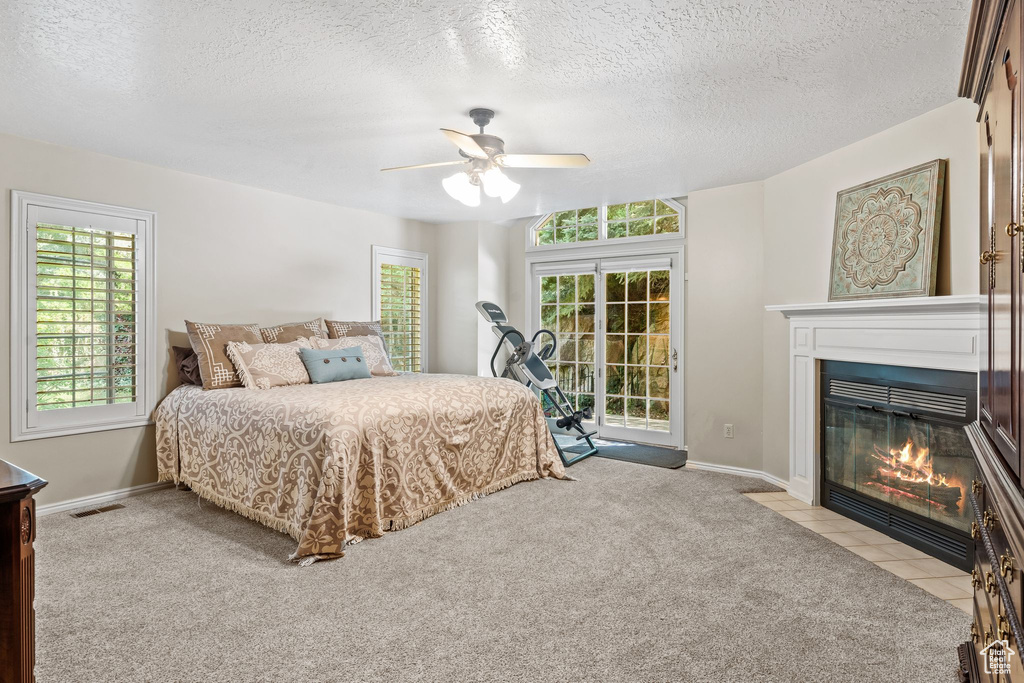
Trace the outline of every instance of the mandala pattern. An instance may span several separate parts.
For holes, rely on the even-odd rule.
[[[920,243],[922,210],[920,205],[898,187],[881,188],[864,198],[853,212],[843,231],[843,239],[840,249],[840,263],[846,275],[858,287],[874,288],[878,286],[891,284],[918,252]]]
[[[227,356],[232,362],[243,385],[251,389],[267,389],[273,387],[310,383],[309,376],[299,354],[301,348],[312,349],[311,339],[301,338],[293,342],[274,344],[254,344],[232,341],[227,343]]]
[[[292,558],[306,562],[342,555],[345,544],[410,526],[423,519],[519,482],[545,477],[566,478],[537,397],[522,385],[512,380],[448,375],[406,374],[362,381],[288,386],[269,391],[234,389],[206,391],[194,386],[179,386],[166,397],[155,412],[159,480],[186,484],[198,495],[292,536],[299,544]]]

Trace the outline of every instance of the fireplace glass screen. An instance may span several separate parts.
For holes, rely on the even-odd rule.
[[[928,419],[917,418],[838,403],[825,402],[824,473],[826,481],[958,530],[969,532],[972,515],[967,497],[970,484],[976,475],[972,450],[962,427]]]

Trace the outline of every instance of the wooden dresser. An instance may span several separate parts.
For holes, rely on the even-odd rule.
[[[1024,601],[1024,497],[1022,493],[1022,409],[1024,405],[1024,314],[1024,186],[1022,182],[1021,113],[1022,0],[974,0],[959,92],[979,103],[979,160],[981,172],[980,265],[981,292],[988,295],[982,323],[978,421],[966,428],[978,462],[979,478],[972,484],[970,497],[975,517],[972,527],[976,558],[972,578],[974,589],[974,611],[970,639],[959,648],[962,681],[1024,681],[1021,653],[1024,643],[1021,618]],[[1013,652],[999,654],[1004,644]]]
[[[0,459],[0,683],[30,683],[34,680],[34,558],[33,547],[36,526],[34,494],[45,486],[47,482]]]

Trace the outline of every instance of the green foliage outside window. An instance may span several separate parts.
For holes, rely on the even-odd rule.
[[[607,333],[605,337],[606,391],[605,415],[608,425],[662,431],[669,430],[670,344],[670,270],[605,273],[605,306]]]
[[[135,236],[130,234],[46,224],[38,224],[36,232],[36,404],[38,410],[48,410],[136,401],[136,291]]]
[[[381,280],[380,309],[382,331],[387,342],[390,359],[395,370],[410,372],[422,372],[421,337],[421,270],[415,267],[382,263],[380,275]]]
[[[611,239],[625,237],[679,233],[679,216],[677,211],[661,200],[646,200],[607,206],[606,215],[607,237]],[[550,214],[535,231],[534,244],[538,246],[594,241],[599,239],[601,214],[600,206],[583,209],[562,211]]]

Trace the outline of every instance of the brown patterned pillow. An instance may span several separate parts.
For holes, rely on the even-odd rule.
[[[186,347],[172,346],[178,378],[182,384],[189,385],[202,386],[202,379],[199,369],[198,356],[191,347]]]
[[[383,337],[369,335],[367,336],[348,336],[337,339],[313,339],[314,348],[325,350],[338,350],[356,346],[360,346],[372,376],[394,376],[398,374],[393,368],[384,347]]]
[[[272,387],[310,383],[310,378],[299,352],[301,348],[312,349],[311,339],[301,338],[292,342],[279,344],[251,343],[231,341],[227,343],[227,355],[233,363],[244,386],[250,389],[268,389]]]
[[[323,316],[309,321],[303,322],[287,323],[276,326],[261,328],[260,332],[265,343],[286,343],[295,341],[299,339],[316,337],[327,338],[328,336]]]
[[[387,345],[382,330],[380,321],[367,321],[363,322],[355,321],[339,321],[327,320],[326,323],[329,338],[333,339],[356,336],[376,336],[381,338],[386,354],[387,352]]]
[[[185,321],[190,342],[198,357],[203,389],[216,389],[243,386],[226,352],[226,346],[229,341],[238,341],[253,344],[263,343],[258,325],[228,325],[200,323]]]

